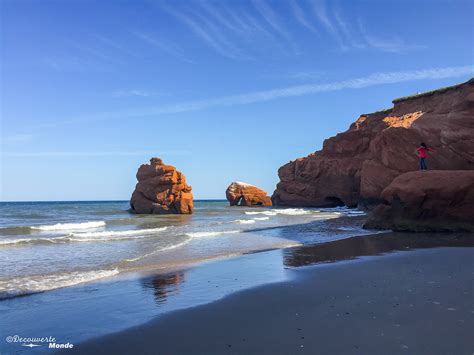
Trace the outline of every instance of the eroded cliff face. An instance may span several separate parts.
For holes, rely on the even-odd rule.
[[[278,172],[280,180],[272,197],[273,205],[328,207],[343,205],[354,207],[358,205],[367,206],[381,202],[381,192],[400,174],[418,169],[418,159],[416,149],[422,141],[436,150],[427,161],[429,170],[474,170],[474,78],[467,82],[459,85],[405,98],[396,99],[392,109],[360,116],[347,131],[325,140],[323,149],[303,158],[296,159],[281,167]]]

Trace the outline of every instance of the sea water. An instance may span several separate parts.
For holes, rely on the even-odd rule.
[[[139,215],[128,213],[128,201],[97,201],[89,202],[0,202],[0,299],[66,287],[93,281],[132,271],[166,269],[183,267],[203,261],[238,255],[263,250],[291,247],[303,244],[325,242],[363,233],[358,226],[344,225],[339,228],[328,230],[322,222],[343,216],[360,216],[362,211],[344,208],[321,209],[309,208],[261,208],[229,207],[227,201],[196,201],[193,215]],[[305,226],[312,223],[311,233],[305,233]],[[315,232],[314,224],[321,222],[320,232]]]

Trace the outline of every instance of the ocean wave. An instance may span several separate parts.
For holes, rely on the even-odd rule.
[[[191,238],[198,238],[211,237],[224,234],[236,234],[242,232],[239,230],[231,230],[227,231],[223,231],[205,232],[195,232],[187,233],[185,234]]]
[[[256,222],[256,220],[252,219],[237,219],[239,220],[235,220],[234,222],[240,224],[252,224]]]
[[[49,231],[57,231],[72,230],[87,229],[104,227],[107,223],[104,221],[89,221],[91,222],[75,223],[60,223],[52,225],[47,225],[33,226],[29,227],[34,230]]]
[[[268,220],[271,218],[267,217],[256,217],[254,218],[253,219],[253,220],[260,221]]]
[[[270,216],[274,216],[278,214],[285,215],[305,215],[313,213],[319,211],[312,211],[299,208],[288,208],[286,209],[277,209],[261,211],[246,211],[245,214],[250,215],[254,215],[261,214]]]
[[[115,231],[92,232],[74,233],[70,233],[66,236],[47,238],[32,238],[10,239],[0,239],[0,246],[4,246],[22,244],[42,244],[76,242],[103,242],[121,240],[140,239],[149,237],[156,233],[161,232],[167,229],[167,227],[160,227],[162,228],[142,229],[137,230]]]
[[[0,298],[7,298],[52,290],[54,289],[72,286],[79,284],[93,281],[113,276],[120,272],[116,269],[110,270],[80,271],[59,274],[41,275],[35,275],[26,277],[16,278],[4,281],[0,281]]]
[[[163,231],[167,229],[167,227],[162,227],[158,228],[142,229],[135,230],[113,231],[90,232],[70,233],[69,236],[81,238],[90,238],[119,237],[140,236],[145,235],[152,234]]]

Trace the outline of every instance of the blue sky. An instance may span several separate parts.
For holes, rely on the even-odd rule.
[[[1,200],[77,200],[128,199],[134,187],[136,169],[152,156],[159,156],[185,173],[196,198],[225,198],[226,185],[235,180],[256,184],[271,194],[278,180],[277,169],[286,162],[319,149],[324,139],[344,130],[361,114],[389,107],[393,98],[462,82],[473,76],[473,1],[404,0],[396,1],[327,1],[320,0],[190,1],[47,1],[1,0]]]

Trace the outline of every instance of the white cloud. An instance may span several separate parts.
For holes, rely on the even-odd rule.
[[[363,40],[364,40],[368,47],[388,52],[395,53],[401,53],[414,50],[419,50],[427,48],[425,45],[413,44],[406,43],[406,42],[397,36],[385,37],[381,37],[368,33],[368,32],[363,25],[360,19],[358,21],[359,29],[362,35]]]
[[[253,0],[253,5],[264,19],[274,30],[282,35],[289,40],[290,36],[288,32],[281,23],[277,15],[273,9],[263,0]]]
[[[348,89],[360,89],[379,85],[413,81],[451,78],[455,78],[474,74],[474,66],[469,65],[465,66],[449,67],[415,70],[373,73],[367,76],[351,79],[320,84],[311,84],[299,85],[234,95],[178,103],[166,106],[152,107],[109,112],[105,112],[77,117],[61,123],[75,123],[102,120],[111,120],[130,119],[142,117],[155,117],[163,115],[197,111],[217,107],[235,106],[270,101],[285,98],[295,97],[325,92],[338,91]]]
[[[130,33],[136,37],[167,53],[172,56],[185,62],[192,63],[196,63],[185,56],[183,50],[175,44],[158,38],[152,34],[141,31],[135,30],[131,30]]]
[[[152,91],[133,89],[135,90],[121,90],[115,91],[110,94],[110,96],[119,98],[126,97],[155,97],[162,96],[165,94],[164,93],[156,91]]]
[[[306,16],[304,11],[299,5],[297,0],[292,0],[291,2],[291,6],[295,17],[300,24],[315,33],[319,33],[311,22]]]

